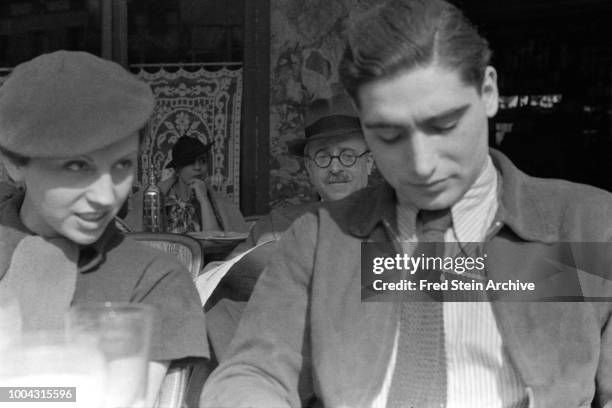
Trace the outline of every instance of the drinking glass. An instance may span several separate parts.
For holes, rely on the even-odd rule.
[[[148,376],[148,364],[153,321],[153,307],[148,305],[132,303],[107,303],[84,303],[73,306],[68,312],[66,318],[66,328],[70,337],[77,339],[83,336],[92,336],[105,357],[107,364],[108,379],[106,385],[106,391],[105,408],[139,408],[144,406]]]
[[[22,323],[21,310],[18,299],[14,294],[3,291],[0,291],[0,350],[11,342],[19,338],[22,331]]]
[[[63,331],[35,331],[22,334],[19,339],[8,344],[0,352],[0,387],[8,387],[17,392],[25,387],[33,387],[38,392],[29,396],[39,402],[51,402],[49,398],[60,398],[52,405],[60,407],[102,408],[107,375],[105,358],[101,352],[91,341],[68,339]],[[20,408],[28,406],[27,402],[6,402],[7,398],[12,398],[7,391],[0,406]],[[74,390],[59,389],[59,387],[74,387]],[[42,386],[48,390],[41,393]]]

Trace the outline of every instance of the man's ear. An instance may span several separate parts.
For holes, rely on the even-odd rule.
[[[370,152],[369,151],[366,155],[366,163],[368,177],[371,174],[373,168],[374,162],[373,154]]]
[[[304,157],[303,159],[304,163],[304,166],[306,170],[309,177],[311,177],[312,169],[311,170],[312,163],[308,158]]]
[[[485,104],[486,115],[490,118],[494,116],[497,113],[499,104],[499,95],[497,83],[497,74],[495,69],[491,66],[487,66],[484,77],[481,89],[481,96]]]

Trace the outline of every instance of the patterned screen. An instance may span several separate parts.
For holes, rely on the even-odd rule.
[[[171,159],[170,154],[172,147],[179,137],[186,135],[199,138],[205,144],[213,143],[209,170],[210,182],[217,191],[222,192],[239,205],[239,173],[240,129],[242,86],[242,68],[232,69],[208,70],[204,67],[195,67],[173,69],[162,66],[161,67],[132,68],[136,75],[150,84],[157,100],[155,111],[145,131],[139,170],[139,179],[142,185],[146,184],[149,169],[152,165],[159,181],[171,176],[171,170],[163,168]]]

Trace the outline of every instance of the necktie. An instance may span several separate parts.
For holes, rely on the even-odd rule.
[[[387,406],[391,408],[422,408],[443,407],[446,401],[446,360],[444,346],[443,304],[439,301],[422,302],[404,301],[401,306],[401,312],[396,364],[392,379]],[[422,224],[421,233],[416,236],[419,242],[412,256],[432,256],[443,257],[444,232],[452,225],[450,209],[431,211],[420,210],[418,217]],[[439,273],[428,271],[420,271],[421,278],[430,281],[438,281]]]

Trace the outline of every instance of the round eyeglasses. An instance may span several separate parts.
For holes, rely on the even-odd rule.
[[[335,158],[345,167],[352,167],[356,162],[360,158],[370,152],[367,150],[360,154],[357,154],[354,150],[349,149],[341,151],[339,155],[332,155],[326,151],[320,151],[315,154],[314,157],[306,156],[314,162],[317,167],[322,168],[326,168],[330,166],[333,159]]]

